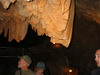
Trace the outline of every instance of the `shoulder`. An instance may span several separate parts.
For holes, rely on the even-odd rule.
[[[100,75],[100,68],[97,68],[93,70],[91,74],[92,75]]]
[[[31,74],[34,75],[34,72],[30,69],[29,68],[28,73],[31,73],[29,74],[31,75]]]
[[[20,72],[19,68],[15,73]]]
[[[17,70],[15,73],[15,75],[19,75],[20,74],[20,70]]]
[[[30,68],[28,71],[33,73],[33,72]]]

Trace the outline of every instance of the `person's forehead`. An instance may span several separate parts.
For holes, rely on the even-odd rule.
[[[20,59],[20,61],[26,61],[24,59]]]
[[[97,50],[96,53],[96,55],[100,55],[100,50]]]

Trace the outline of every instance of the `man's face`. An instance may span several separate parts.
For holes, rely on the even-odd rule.
[[[39,73],[43,73],[44,71],[44,69],[38,68],[37,71]]]
[[[97,50],[95,54],[95,60],[98,67],[100,67],[100,50]]]
[[[20,59],[18,63],[18,67],[21,68],[27,65],[26,61],[24,59]]]

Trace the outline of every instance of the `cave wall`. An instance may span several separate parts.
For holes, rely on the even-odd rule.
[[[67,66],[65,67],[69,66],[78,69],[78,71],[79,75],[90,75],[91,72],[96,66],[94,59],[94,54],[96,49],[100,48],[100,34],[99,36],[100,28],[100,21],[99,13],[100,15],[98,8],[99,10],[99,0],[96,1],[92,0],[77,0],[75,16],[74,25],[73,34],[70,46],[67,48],[66,48],[62,46],[59,48],[55,48],[50,45],[53,45],[49,42],[48,42],[44,44],[43,42],[40,44],[32,48],[33,47],[25,49],[25,54],[29,54],[33,58],[33,62],[34,61],[32,65],[33,65],[32,69],[33,69],[37,61],[41,60],[45,62],[47,65],[48,70],[49,68],[49,72],[55,75],[60,75],[61,73],[61,68]],[[18,48],[13,49],[14,51],[11,52],[8,48],[6,49],[9,51],[5,52],[7,50],[4,49],[1,50],[6,50],[4,51],[0,52],[2,54],[0,54],[1,56],[4,52],[4,55],[13,55],[13,54],[17,56],[14,52],[17,52],[15,49],[22,51],[21,50],[23,49],[17,49]],[[12,69],[15,69],[14,72],[17,68],[17,63],[12,63],[15,64]],[[66,61],[65,57],[69,58],[68,59],[68,64]],[[0,66],[2,67],[0,68],[5,68],[5,65],[4,67]],[[89,2],[91,5],[88,6]],[[20,54],[17,55],[21,55],[20,52],[18,52]],[[17,57],[15,62],[17,62]],[[2,44],[1,48],[3,46]],[[27,52],[30,51],[32,52]],[[95,8],[94,6],[95,4]],[[8,54],[9,53],[11,54]]]
[[[88,19],[87,18],[82,16],[80,18],[76,13],[74,28],[73,38],[70,46],[68,52],[67,50],[68,57],[69,55],[72,60],[71,62],[73,62],[70,64],[79,68],[79,75],[90,75],[91,71],[96,67],[96,64],[94,60],[95,56],[94,54],[95,54],[96,49],[100,48],[100,41],[99,43],[100,39],[100,34],[99,36],[100,28],[100,24],[99,24],[95,21],[92,20],[92,21]]]
[[[84,17],[90,20],[92,20],[98,23],[99,25],[100,23],[100,0],[95,0],[97,1],[93,0],[76,0],[75,3],[76,1],[75,6],[76,4],[76,9],[78,16],[86,16]]]

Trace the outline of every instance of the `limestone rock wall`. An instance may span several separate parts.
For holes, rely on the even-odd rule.
[[[52,43],[59,43],[65,46],[66,47],[68,47],[70,43],[72,35],[73,24],[74,12],[74,0],[0,0],[1,4],[0,5],[0,33],[2,33],[4,31],[5,38],[6,37],[8,36],[10,42],[11,41],[14,39],[18,42],[19,42],[24,39],[26,34],[27,34],[28,26],[31,25],[32,29],[37,32],[39,36],[44,35],[44,34],[50,37]]]
[[[76,0],[76,12],[80,18],[81,17],[84,16],[89,20],[97,22],[99,25],[100,23],[100,0],[95,0],[97,1],[93,0]]]

